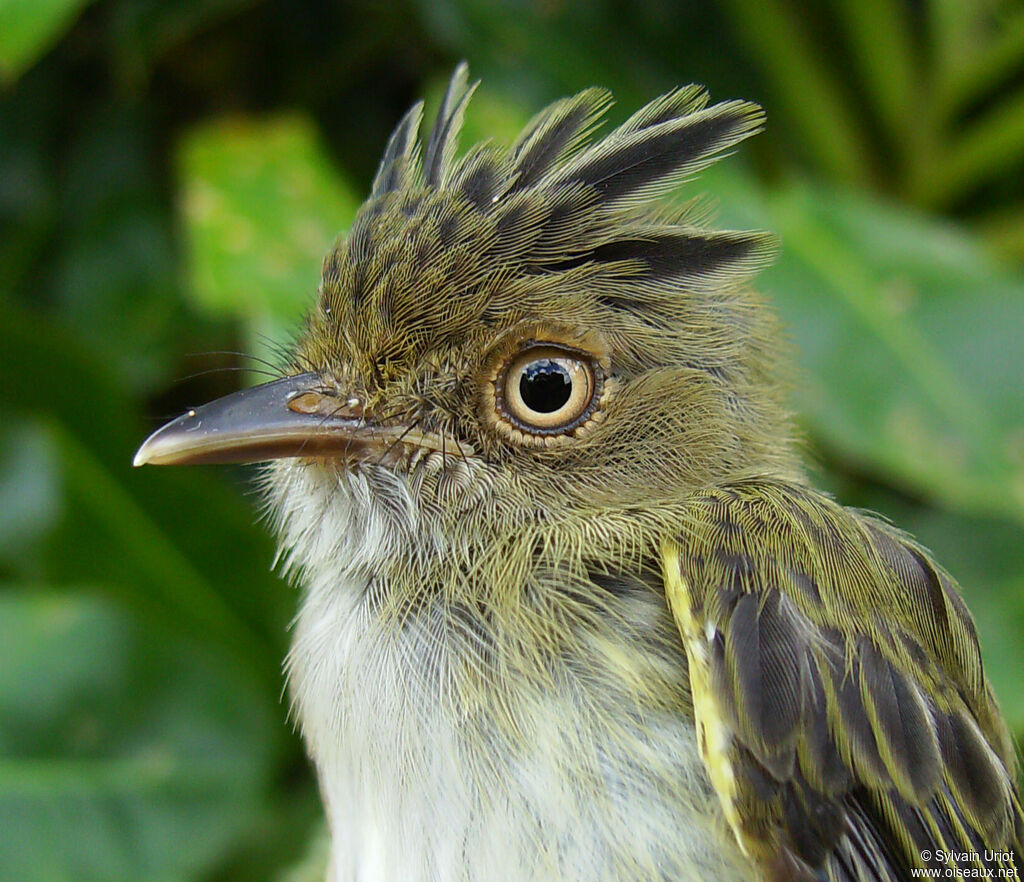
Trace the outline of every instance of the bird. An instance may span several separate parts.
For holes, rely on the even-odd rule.
[[[135,464],[261,462],[260,483],[285,572],[301,589],[286,671],[292,707],[318,778],[331,838],[329,880],[467,880],[603,880],[895,882],[929,875],[1015,877],[1024,829],[1014,746],[984,671],[975,626],[956,582],[920,543],[879,517],[843,506],[809,482],[788,397],[792,379],[786,333],[753,282],[778,247],[766,232],[715,229],[704,200],[665,198],[764,126],[763,110],[741,99],[713,103],[702,86],[676,87],[607,132],[599,129],[612,98],[596,87],[555,102],[533,118],[509,148],[487,141],[460,152],[457,137],[473,90],[465,64],[457,67],[428,131],[421,101],[408,110],[388,140],[367,200],[323,262],[321,286],[280,378],[189,410],[144,441]]]

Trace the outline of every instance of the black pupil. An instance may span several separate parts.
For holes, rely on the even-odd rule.
[[[572,382],[568,371],[562,365],[547,359],[531,362],[524,370],[520,379],[519,389],[522,400],[527,407],[538,413],[552,413],[559,410],[569,401],[572,391]]]

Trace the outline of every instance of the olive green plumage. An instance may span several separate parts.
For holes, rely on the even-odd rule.
[[[666,556],[670,604],[682,624],[692,617],[695,628],[690,674],[701,668],[699,688],[710,693],[711,712],[723,720],[731,742],[707,761],[727,764],[736,776],[722,801],[734,801],[737,834],[774,878],[801,878],[797,868],[825,866],[828,879],[903,879],[908,865],[946,868],[951,862],[920,857],[940,851],[978,854],[955,863],[963,867],[1011,867],[1013,862],[983,857],[983,851],[1015,851],[1020,845],[1020,810],[1013,784],[1014,751],[983,672],[974,625],[954,583],[913,541],[887,525],[841,507],[811,489],[770,482],[744,482],[698,493],[687,506],[684,531]]]
[[[975,629],[955,585],[921,548],[889,526],[838,505],[805,484],[794,450],[784,391],[785,363],[775,320],[747,282],[768,255],[769,241],[759,233],[708,231],[697,207],[652,208],[648,202],[760,128],[760,110],[740,101],[709,106],[703,90],[686,88],[657,99],[601,140],[588,140],[609,96],[591,89],[539,113],[509,150],[482,144],[455,160],[455,137],[470,93],[458,71],[424,147],[416,137],[422,106],[412,108],[389,142],[370,196],[348,235],[325,261],[321,296],[298,350],[296,368],[315,371],[380,419],[460,442],[473,452],[442,455],[431,470],[400,463],[392,470],[416,482],[410,496],[426,531],[379,555],[373,594],[374,614],[396,629],[426,610],[438,610],[449,649],[444,686],[422,672],[409,675],[440,705],[463,719],[481,717],[510,752],[529,727],[527,695],[550,689],[566,657],[585,667],[595,658],[592,681],[573,700],[602,710],[601,689],[636,707],[676,709],[679,727],[693,727],[724,818],[744,853],[765,879],[896,880],[914,866],[950,866],[924,850],[978,854],[955,862],[964,868],[1012,865],[983,853],[1013,851],[1022,841],[1013,749],[982,670]],[[611,388],[587,430],[539,441],[505,426],[490,388],[509,354],[538,341],[567,346],[595,360]],[[680,635],[637,631],[617,597],[626,583],[668,598]],[[686,662],[689,676],[671,687],[650,671],[666,653]],[[275,471],[274,498],[288,522],[290,469]]]
[[[369,199],[324,263],[320,295],[295,352],[293,383],[307,383],[287,406],[309,420],[318,455],[282,431],[264,433],[267,496],[287,566],[304,588],[288,668],[295,709],[320,779],[333,837],[332,878],[511,880],[903,880],[913,867],[1012,868],[1023,835],[1013,748],[983,672],[975,629],[955,584],[914,541],[869,516],[841,507],[805,482],[786,405],[786,356],[774,315],[749,284],[772,250],[765,234],[709,230],[699,203],[657,207],[651,202],[759,129],[762,112],[744,101],[709,104],[705,91],[690,86],[658,98],[602,138],[593,134],[610,97],[591,89],[543,110],[509,149],[483,143],[456,159],[456,136],[470,94],[464,66],[456,72],[429,136],[418,139],[422,104],[406,114],[388,144]],[[138,460],[184,458],[170,443]]]

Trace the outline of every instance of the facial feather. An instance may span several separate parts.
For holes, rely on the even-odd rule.
[[[466,516],[466,503],[455,486],[475,484],[474,505],[488,505],[488,520],[558,517],[657,496],[679,496],[724,474],[798,475],[783,398],[784,374],[774,319],[746,281],[770,257],[771,240],[757,233],[711,231],[694,223],[683,209],[667,213],[651,206],[650,200],[760,128],[761,114],[756,106],[737,101],[708,106],[707,93],[693,87],[668,93],[601,139],[590,136],[609,103],[607,93],[590,89],[539,114],[512,148],[476,147],[457,160],[454,146],[469,90],[457,75],[425,147],[413,136],[418,108],[403,120],[390,141],[371,193],[348,234],[325,260],[320,297],[296,354],[296,368],[318,371],[343,397],[359,396],[379,419],[441,433],[472,447],[478,457],[461,465],[458,480],[424,478],[418,489],[434,493],[432,514],[443,519]],[[607,358],[608,394],[594,426],[567,445],[548,439],[542,449],[526,449],[515,432],[500,433],[486,409],[496,350],[510,350],[532,339],[574,345]]]

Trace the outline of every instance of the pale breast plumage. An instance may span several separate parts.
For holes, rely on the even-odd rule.
[[[438,541],[419,523],[408,488],[392,487],[393,502],[384,505],[364,478],[348,478],[348,493],[316,484],[325,477],[284,463],[275,468],[273,486],[282,492],[279,512],[292,568],[302,571],[305,589],[288,664],[295,713],[319,773],[331,828],[333,882],[466,879],[479,882],[616,879],[741,880],[750,878],[750,868],[733,841],[705,775],[693,732],[671,707],[638,718],[625,681],[612,690],[616,675],[600,647],[589,657],[565,657],[544,688],[527,678],[514,684],[514,707],[505,709],[518,730],[514,738],[493,723],[494,715],[459,706],[452,696],[480,693],[480,684],[460,682],[468,675],[500,677],[500,671],[461,664],[473,652],[465,627],[438,603],[414,611],[400,628],[381,617],[373,599],[392,552],[412,537],[427,550]],[[634,626],[671,635],[673,626],[661,597],[639,582],[620,597]],[[686,683],[685,662],[680,652],[675,659],[652,656],[648,664],[660,677]],[[496,681],[483,689],[507,693],[509,684]],[[323,545],[347,537],[330,555]]]

